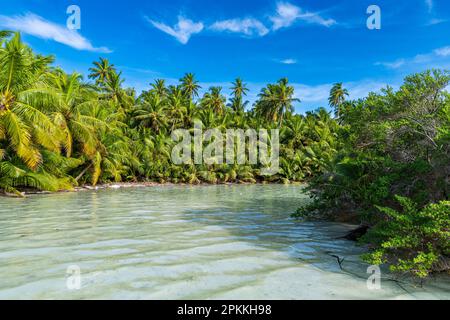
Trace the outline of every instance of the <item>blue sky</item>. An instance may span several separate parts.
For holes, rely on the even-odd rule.
[[[227,93],[230,81],[241,76],[251,89],[249,100],[253,101],[263,85],[286,76],[296,88],[297,95],[303,102],[295,107],[300,112],[325,106],[331,84],[343,81],[353,98],[359,98],[388,84],[398,86],[406,75],[433,67],[450,69],[450,2],[446,0],[264,0],[172,0],[168,1],[152,0],[147,1],[137,0],[70,0],[0,0],[0,27],[22,31],[27,42],[39,53],[56,55],[58,64],[69,72],[76,71],[86,74],[90,64],[100,56],[108,58],[122,71],[128,85],[143,91],[155,78],[164,78],[173,83],[187,72],[194,72],[204,88],[214,85],[221,85]],[[81,10],[81,30],[69,31],[66,26],[68,5],[78,5]],[[366,25],[368,5],[377,4],[381,9],[381,30],[369,30]]]

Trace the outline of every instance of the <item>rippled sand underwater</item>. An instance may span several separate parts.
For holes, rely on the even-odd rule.
[[[337,239],[353,227],[348,225],[327,223],[302,223],[289,218],[307,199],[301,186],[256,185],[252,186],[169,186],[83,192],[33,196],[26,199],[0,198],[0,299],[424,299],[450,299],[450,278],[441,276],[421,287],[408,283],[399,284],[389,280],[393,275],[383,274],[382,290],[367,290],[367,266],[361,262],[358,256],[364,250],[353,243]],[[73,278],[66,271],[80,269],[81,289],[70,290]],[[334,256],[345,257],[342,272]]]

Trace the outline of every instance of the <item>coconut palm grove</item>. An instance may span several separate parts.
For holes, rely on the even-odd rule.
[[[356,239],[368,247],[364,260],[377,265],[388,264],[392,271],[424,278],[433,273],[448,272],[450,264],[450,95],[445,89],[449,85],[450,72],[442,70],[429,70],[408,76],[398,90],[388,87],[359,100],[348,100],[349,92],[342,83],[335,84],[330,93],[329,103],[334,112],[321,109],[301,115],[294,112],[294,89],[286,78],[266,86],[258,95],[258,100],[251,106],[246,97],[249,90],[244,79],[239,78],[228,85],[233,94],[227,98],[220,87],[211,87],[203,96],[199,96],[200,84],[193,73],[184,74],[177,85],[166,85],[165,79],[158,79],[139,95],[133,88],[124,87],[122,74],[112,61],[102,58],[92,64],[88,79],[77,73],[69,74],[54,64],[55,57],[36,54],[21,38],[21,34],[1,31],[0,38],[0,189],[4,195],[22,197],[33,191],[73,191],[76,187],[125,182],[146,182],[180,184],[306,184],[311,200],[294,215],[297,219],[351,222],[360,224],[368,230]],[[259,167],[250,164],[174,165],[169,156],[175,143],[169,135],[178,128],[193,128],[194,120],[200,120],[206,128],[252,128],[280,129],[280,172],[273,176],[262,176]]]

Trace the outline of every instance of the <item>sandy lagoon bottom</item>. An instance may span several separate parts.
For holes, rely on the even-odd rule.
[[[300,186],[269,185],[265,186],[171,186],[94,191],[33,196],[26,199],[0,198],[0,299],[429,299],[450,299],[450,279],[446,276],[439,277],[420,287],[408,282],[400,284],[389,280],[393,276],[384,272],[380,290],[369,290],[367,286],[367,266],[358,259],[363,249],[351,242],[336,239],[353,227],[345,224],[317,223],[301,223],[290,218],[291,214],[307,200]],[[67,274],[68,269],[81,271],[80,290],[71,290],[78,282]],[[332,254],[345,258],[342,272]]]

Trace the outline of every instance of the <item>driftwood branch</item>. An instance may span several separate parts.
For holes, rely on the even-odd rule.
[[[344,271],[343,267],[343,263],[345,260],[345,258],[340,258],[339,256],[331,254],[328,254],[332,257],[336,258],[337,261],[341,270]]]
[[[330,253],[326,253],[330,256],[336,259],[342,272],[351,275],[360,279],[367,280],[366,278],[354,272],[347,270],[343,267],[343,264],[345,260],[345,258],[346,257],[342,258],[337,255],[332,254]],[[406,289],[403,283],[399,280],[392,278],[385,278],[381,280],[383,281],[387,281],[395,283],[396,285],[408,294],[412,293]]]

